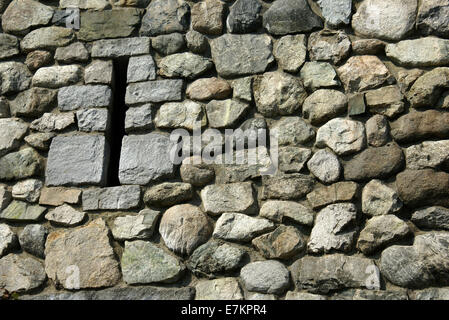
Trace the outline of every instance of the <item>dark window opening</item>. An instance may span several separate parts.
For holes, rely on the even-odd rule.
[[[125,102],[125,98],[127,83],[127,79],[128,59],[118,59],[113,62],[114,72],[114,78],[112,86],[113,94],[113,105],[111,111],[111,123],[108,135],[108,139],[110,146],[110,156],[108,174],[108,186],[120,186],[119,175],[119,171],[120,157],[123,137],[125,136],[125,119],[127,108]]]

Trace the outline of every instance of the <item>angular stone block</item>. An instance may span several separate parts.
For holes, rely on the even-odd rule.
[[[123,140],[122,147],[119,170],[119,179],[122,184],[129,184],[146,185],[152,181],[162,178],[173,176],[174,170],[174,165],[170,158],[170,152],[174,146],[168,136],[155,133],[144,135],[135,135],[125,136]]]
[[[71,86],[65,87],[60,89],[58,93],[58,106],[60,110],[65,111],[71,111],[79,108],[102,107],[109,107],[112,103],[112,93],[111,89],[107,86],[101,85],[87,85],[85,86]]]
[[[126,92],[125,102],[127,105],[131,105],[139,103],[157,102],[174,101],[178,101],[182,100],[183,80],[158,80],[156,81],[150,81],[146,82],[134,83],[128,85]]]
[[[123,210],[135,208],[139,205],[141,191],[139,186],[118,186],[120,187],[101,188],[97,188],[84,191],[82,196],[83,210]]]
[[[109,146],[104,136],[98,135],[92,135],[88,136],[63,136],[55,137],[52,141],[49,152],[46,173],[46,184],[49,186],[74,185],[81,185],[85,184],[96,185],[104,185],[106,182],[109,154]]]

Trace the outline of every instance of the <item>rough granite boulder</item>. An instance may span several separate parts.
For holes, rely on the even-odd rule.
[[[110,244],[109,231],[104,220],[99,218],[84,226],[69,230],[60,230],[52,232],[48,235],[45,247],[45,270],[49,278],[53,280],[57,284],[67,289],[97,288],[114,286],[119,280],[121,276],[118,263],[116,260],[113,249]]]
[[[261,73],[265,71],[274,60],[272,53],[272,40],[266,35],[252,35],[254,34],[238,35],[226,34],[211,41],[211,51],[213,60],[219,75],[225,78]]]

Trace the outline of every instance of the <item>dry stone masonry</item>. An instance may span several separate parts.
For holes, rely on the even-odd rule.
[[[449,299],[449,0],[141,0],[137,1],[97,0],[0,0],[0,298],[14,296],[20,299],[101,299],[362,300]],[[266,130],[277,140],[252,146],[248,135],[238,140],[259,156],[256,163],[209,162],[198,155],[194,141],[186,140],[179,151],[172,132],[190,133],[213,128],[219,137],[201,136],[201,151],[216,156],[238,157],[239,151],[227,147],[227,129]],[[79,16],[70,16],[66,8],[79,8]],[[184,158],[174,164],[172,156],[182,151]],[[264,175],[273,165],[277,170]]]

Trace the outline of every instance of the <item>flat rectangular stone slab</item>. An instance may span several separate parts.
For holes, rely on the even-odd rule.
[[[82,85],[80,86],[70,86],[59,89],[58,94],[58,106],[60,110],[65,111],[71,111],[80,108],[105,107],[111,106],[112,102],[112,90],[108,86],[102,85]]]
[[[85,135],[81,136],[58,136],[53,139],[49,150],[46,173],[46,185],[51,186],[90,185],[104,185],[106,181],[109,156],[109,146],[104,136],[98,135]]]
[[[174,165],[171,160],[170,153],[174,145],[167,136],[155,133],[144,135],[130,135],[123,138],[119,170],[119,179],[121,184],[147,185],[151,182],[159,179],[173,176],[174,172]]]
[[[148,54],[150,53],[150,37],[137,37],[135,38],[109,39],[100,40],[93,42],[91,57],[95,58],[114,58],[125,57]]]
[[[136,83],[129,84],[126,91],[125,104],[130,105],[141,103],[157,102],[176,101],[181,101],[182,99],[183,80],[161,80],[151,81]]]
[[[131,185],[133,186],[124,186],[105,188],[97,188],[83,191],[82,198],[83,210],[87,211],[94,210],[125,210],[134,208],[138,206],[140,202],[141,191],[139,186]]]

